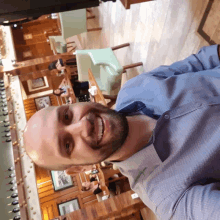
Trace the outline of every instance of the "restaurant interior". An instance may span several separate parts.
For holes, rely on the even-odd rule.
[[[219,1],[214,2],[215,6],[210,5],[209,0],[167,1],[159,0],[155,1],[139,0],[119,0],[115,1],[99,2],[97,6],[63,11],[42,15],[35,19],[26,21],[19,19],[14,22],[5,22],[0,27],[0,55],[2,63],[0,67],[0,97],[1,107],[0,111],[1,153],[0,161],[2,182],[1,190],[1,219],[44,220],[96,219],[123,220],[157,220],[156,216],[141,200],[138,195],[131,188],[127,177],[123,175],[117,167],[104,161],[90,166],[87,170],[78,174],[67,175],[64,171],[55,171],[42,168],[33,163],[26,153],[23,144],[23,134],[27,121],[38,111],[49,106],[58,106],[72,104],[79,102],[97,102],[114,110],[119,90],[128,80],[142,73],[153,69],[160,65],[168,65],[195,52],[200,48],[218,42],[220,23],[214,8],[220,8]],[[101,190],[98,194],[93,194],[99,184]],[[209,4],[209,16],[204,19]],[[218,23],[212,23],[218,19]],[[64,87],[66,92],[62,93]],[[53,67],[49,68],[53,62]]]

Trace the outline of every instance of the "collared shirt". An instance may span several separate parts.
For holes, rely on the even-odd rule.
[[[220,63],[218,53],[217,45],[212,45],[200,49],[198,53],[190,56],[184,60],[175,63],[169,66],[161,66],[150,72],[141,74],[131,79],[123,86],[118,95],[116,103],[116,111],[126,115],[131,115],[141,111],[146,115],[158,120],[149,144],[127,159],[121,162],[114,162],[123,175],[127,176],[130,183],[131,189],[135,191],[146,205],[155,213],[158,218],[163,220],[170,219],[184,220],[185,219],[210,219],[215,220],[219,219],[220,213],[220,111]]]

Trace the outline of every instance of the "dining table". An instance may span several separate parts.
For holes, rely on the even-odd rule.
[[[66,85],[70,88],[68,88],[69,93],[69,97],[72,99],[72,103],[76,103],[77,101],[77,99],[74,92],[72,84],[70,80],[70,77],[68,72],[65,72],[64,77],[66,81]]]
[[[96,91],[94,94],[95,95],[91,95],[91,93],[89,94],[92,96],[91,99],[93,102],[99,103],[103,105],[107,106],[106,100],[105,99],[96,81],[91,69],[88,69],[89,86],[90,90],[93,87],[95,87]]]
[[[89,85],[90,90],[93,86],[95,89],[95,93],[92,95],[90,92],[90,100],[93,102],[99,103],[109,108],[111,108],[115,103],[117,96],[118,95],[111,95],[103,94],[99,87],[97,82],[93,74],[91,69],[89,67],[88,71]],[[111,101],[107,103],[106,100],[106,99],[110,99]]]

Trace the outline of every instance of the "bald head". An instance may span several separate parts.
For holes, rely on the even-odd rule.
[[[50,131],[52,127],[52,123],[51,125],[47,123],[47,119],[50,117],[51,111],[52,111],[57,107],[49,107],[41,110],[37,112],[32,116],[28,122],[24,132],[24,143],[25,149],[30,158],[39,166],[47,168],[54,167],[47,163],[46,167],[45,165],[46,159],[50,162],[50,155],[52,155],[52,151],[53,149],[45,147],[49,145],[50,145],[50,139],[51,141],[49,129]],[[43,152],[43,148],[48,148],[46,149],[47,153],[47,159],[46,157],[45,159],[44,154],[40,153]],[[47,129],[42,129],[42,128],[46,128]]]

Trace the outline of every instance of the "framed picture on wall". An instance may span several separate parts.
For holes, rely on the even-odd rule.
[[[79,203],[77,198],[63,203],[58,204],[59,215],[64,215],[74,211],[80,209]]]
[[[40,109],[53,105],[51,103],[51,101],[49,96],[45,96],[43,97],[35,98],[35,104],[38,112]]]
[[[74,186],[73,181],[71,176],[66,174],[64,171],[51,171],[52,183],[53,183],[54,191],[62,190],[70,187]]]
[[[23,52],[23,57],[26,58],[28,57],[32,57],[32,52],[30,51],[27,51]]]
[[[44,89],[49,87],[48,81],[46,76],[38,78],[37,79],[27,80],[28,88],[29,92],[32,92],[38,90]]]
[[[33,39],[33,38],[32,34],[24,34],[24,40],[26,40]]]

